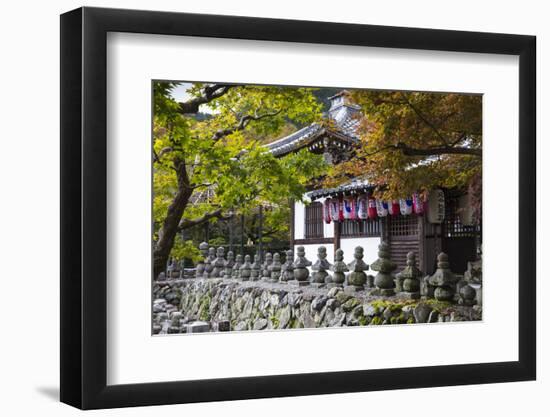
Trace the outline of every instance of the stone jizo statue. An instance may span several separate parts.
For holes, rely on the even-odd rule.
[[[212,272],[214,268],[213,264],[216,258],[216,250],[213,246],[208,249],[208,255],[205,261],[205,267],[203,276],[204,278],[208,278],[212,276]]]
[[[285,263],[282,266],[280,280],[282,282],[286,282],[294,280],[294,275],[293,271],[294,267],[293,265],[294,259],[294,255],[292,250],[285,251],[286,257]]]
[[[243,281],[247,281],[250,280],[251,274],[251,267],[252,267],[251,263],[251,259],[250,255],[245,255],[244,260],[244,262],[240,268],[240,277]]]
[[[392,273],[397,267],[395,263],[391,261],[390,256],[389,247],[387,243],[383,242],[379,245],[378,258],[371,266],[374,271],[378,271],[378,273],[375,277],[374,283],[381,295],[386,296],[390,296],[395,294],[394,287],[394,280],[395,278]]]
[[[323,284],[330,281],[330,277],[327,271],[331,268],[332,264],[329,263],[327,259],[327,251],[325,246],[319,246],[317,256],[318,258],[314,265],[313,263],[312,270],[314,271],[312,275],[312,283],[319,284]]]
[[[280,257],[279,253],[275,253],[273,256],[273,261],[271,265],[269,266],[270,274],[270,281],[274,282],[278,282],[280,278],[281,272],[281,268],[282,266],[280,261]]]
[[[240,277],[240,269],[242,265],[242,259],[243,259],[241,254],[238,254],[236,257],[235,263],[233,267],[232,274],[232,278],[237,279],[241,278]]]
[[[363,290],[366,282],[366,275],[364,271],[368,270],[369,266],[363,261],[364,254],[364,250],[361,246],[357,246],[354,251],[354,260],[347,266],[350,272],[348,275],[348,285],[357,290]]]
[[[254,257],[254,261],[251,266],[251,271],[250,280],[256,281],[255,280],[260,280],[261,268],[262,268],[259,255],[255,253]]]
[[[208,255],[208,252],[209,246],[207,242],[203,242],[199,244],[199,249],[201,253],[202,258],[197,265],[195,274],[196,278],[200,278],[204,276],[205,261]]]
[[[297,248],[296,259],[293,264],[294,270],[294,279],[298,285],[308,285],[309,271],[307,267],[311,266],[313,264],[308,260],[306,259],[305,254],[305,250],[303,246],[298,246]]]
[[[337,249],[335,253],[335,261],[331,268],[333,272],[332,281],[331,286],[335,286],[342,287],[345,281],[345,272],[349,271],[348,267],[344,261],[343,262],[344,257],[344,253],[342,249]]]
[[[233,267],[235,263],[234,258],[234,254],[232,251],[228,251],[226,260],[224,263],[224,272],[223,277],[226,278],[231,278],[233,270]]]
[[[420,280],[423,274],[416,266],[416,256],[414,252],[409,252],[407,255],[407,265],[403,271],[396,275],[396,291],[409,298],[414,299],[420,298]]]
[[[454,299],[456,284],[460,278],[451,271],[449,266],[448,255],[442,252],[438,256],[438,260],[437,269],[433,275],[428,280],[428,284],[433,287],[435,287],[434,296],[438,301],[451,301]]]
[[[211,275],[211,277],[219,278],[219,277],[223,276],[224,268],[225,264],[224,253],[224,248],[222,247],[218,247],[216,251],[216,257],[212,264],[213,264],[213,269]]]
[[[263,265],[262,266],[262,274],[263,280],[269,280],[271,276],[271,273],[269,269],[273,261],[273,257],[271,253],[267,252],[265,256],[265,260]]]

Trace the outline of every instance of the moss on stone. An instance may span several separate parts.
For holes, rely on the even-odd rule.
[[[428,299],[424,301],[427,305],[428,305],[434,310],[438,312],[441,312],[446,309],[452,306],[452,303],[447,301],[439,301],[435,299]]]
[[[209,321],[210,319],[210,306],[211,300],[210,296],[206,295],[201,298],[198,314],[200,320],[205,321]]]
[[[271,316],[270,319],[272,326],[275,329],[279,328],[280,323],[279,319],[275,316]]]
[[[379,316],[374,316],[376,317],[373,317],[370,323],[370,325],[381,325],[383,321],[382,320]]]
[[[358,319],[358,322],[360,326],[364,326],[369,324],[369,322],[368,318],[364,316],[360,316]]]

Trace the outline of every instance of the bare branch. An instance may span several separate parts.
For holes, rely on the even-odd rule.
[[[178,228],[181,230],[186,229],[205,223],[211,219],[216,218],[222,220],[229,220],[233,215],[224,215],[222,209],[218,209],[212,212],[206,213],[201,217],[193,220],[187,219],[182,219],[179,224]]]
[[[225,129],[220,129],[213,135],[212,140],[217,141],[224,137],[234,133],[245,129],[251,121],[258,121],[262,119],[275,116],[281,113],[282,109],[273,112],[269,112],[259,115],[258,113],[258,109],[256,109],[253,115],[246,115],[241,117],[239,121],[235,126]]]
[[[208,85],[204,87],[202,95],[191,99],[188,101],[179,103],[179,112],[182,114],[194,114],[198,113],[200,105],[208,103],[226,94],[229,90],[236,86],[229,84],[214,84],[212,85]]]

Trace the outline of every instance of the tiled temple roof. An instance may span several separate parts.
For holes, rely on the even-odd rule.
[[[359,123],[358,115],[360,110],[358,106],[351,104],[345,102],[344,97],[346,92],[344,91],[328,99],[331,100],[331,107],[325,117],[325,118],[333,123],[326,127],[319,123],[313,123],[285,137],[279,139],[266,145],[266,146],[274,156],[282,156],[299,149],[307,146],[326,133],[337,138],[342,141],[352,144],[357,144],[359,141],[357,130]]]
[[[338,195],[341,194],[349,194],[355,192],[360,194],[366,192],[370,192],[376,187],[368,182],[368,181],[356,178],[352,179],[352,180],[337,187],[321,189],[312,191],[307,193],[307,195],[311,200],[315,200],[319,198]]]

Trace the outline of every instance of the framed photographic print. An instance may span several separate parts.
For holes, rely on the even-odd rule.
[[[535,327],[535,38],[530,36],[82,7],[61,16],[61,239],[61,401],[85,409],[531,380],[536,377]]]

